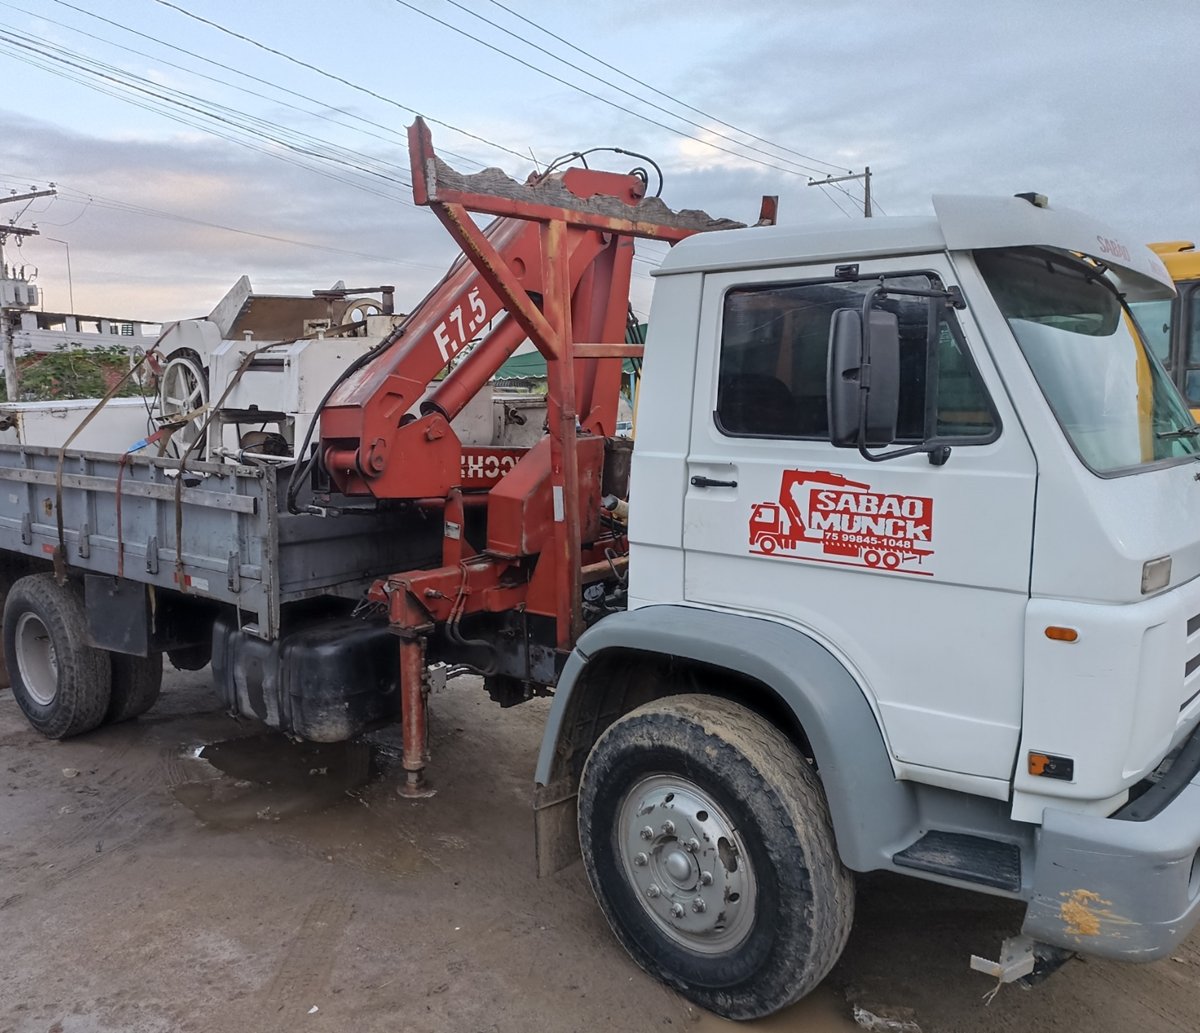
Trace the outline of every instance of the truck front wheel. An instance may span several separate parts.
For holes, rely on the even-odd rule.
[[[583,770],[579,798],[579,831],[587,876],[613,931],[640,966],[698,1004],[730,1019],[750,1019],[770,1014],[810,993],[828,973],[844,948],[853,916],[854,879],[839,861],[821,783],[794,745],[768,721],[734,702],[705,695],[680,695],[652,701],[610,725],[594,746]]]
[[[45,573],[21,577],[10,589],[4,607],[3,624],[4,646],[14,697],[32,726],[48,738],[63,738],[91,730],[103,722],[110,703],[111,677],[109,654],[88,644],[86,618],[80,597],[70,585],[59,585],[52,574]]]

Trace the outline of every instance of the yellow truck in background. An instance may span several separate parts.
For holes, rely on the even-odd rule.
[[[1200,419],[1200,253],[1192,241],[1168,241],[1148,245],[1161,258],[1177,289],[1177,298],[1131,302],[1130,307],[1138,320],[1146,339],[1166,368],[1196,416]]]

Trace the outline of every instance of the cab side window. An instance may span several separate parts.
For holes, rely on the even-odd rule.
[[[1193,283],[1187,288],[1181,288],[1181,307],[1185,313],[1183,327],[1183,331],[1186,336],[1184,348],[1187,366],[1184,394],[1189,405],[1193,407],[1200,406],[1200,284]]]
[[[835,310],[850,307],[861,310],[864,295],[877,281],[837,282],[740,287],[727,292],[724,303],[716,417],[719,429],[728,436],[815,439],[828,438],[826,373],[829,327]],[[886,298],[880,306],[898,315],[901,339],[901,374],[898,440],[927,440],[937,438],[991,440],[998,426],[993,408],[950,313],[943,313],[934,333],[930,333],[928,298]],[[888,278],[889,285],[929,288],[932,280],[927,276]]]

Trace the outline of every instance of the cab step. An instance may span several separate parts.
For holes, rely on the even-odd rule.
[[[997,841],[966,834],[934,830],[927,833],[914,843],[893,856],[893,861],[897,866],[936,873],[959,880],[1015,892],[1021,889],[1021,860],[1019,847],[1015,844]]]

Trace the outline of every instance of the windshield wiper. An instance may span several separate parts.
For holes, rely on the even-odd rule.
[[[1192,426],[1170,431],[1161,431],[1156,433],[1156,437],[1162,440],[1183,438],[1200,436],[1200,424],[1193,424]]]

